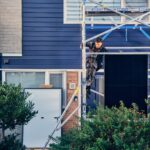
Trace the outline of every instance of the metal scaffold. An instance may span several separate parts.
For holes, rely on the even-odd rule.
[[[83,0],[82,3],[82,116],[84,120],[86,117],[86,28],[85,30],[86,26],[86,22],[85,18],[86,20],[85,12],[85,8],[86,0]]]
[[[114,9],[103,4],[102,0],[98,2],[94,0],[82,0],[82,41],[82,116],[85,120],[86,116],[86,105],[87,101],[86,96],[86,58],[87,54],[98,55],[106,55],[109,53],[99,52],[86,52],[86,43],[95,39],[98,37],[100,37],[104,36],[117,29],[119,29],[124,26],[132,23],[134,27],[135,27],[141,24],[147,27],[148,28],[150,28],[150,26],[147,22],[143,21],[143,18],[148,16],[149,14],[150,16],[150,9],[145,9],[141,10],[139,7],[139,10],[132,10],[131,8],[127,8],[126,5],[126,0],[120,0],[121,5],[121,9],[117,10],[118,9]],[[108,11],[107,16],[109,16],[109,13],[117,16],[121,16],[122,18],[121,23],[118,24],[114,23],[116,21],[113,21],[114,27],[112,27],[109,29],[90,38],[86,39],[86,17],[88,16],[92,17],[100,15],[104,15],[105,11],[104,13],[104,9],[106,11]],[[96,5],[103,10],[103,11],[99,11],[93,13],[89,11],[89,13],[86,9],[86,4],[89,3],[94,4]],[[133,49],[130,47],[120,47],[120,49]],[[91,90],[91,92],[92,92],[99,95],[100,93],[94,90]],[[141,28],[140,27],[141,32],[146,35],[146,32]],[[141,50],[142,49],[150,49],[149,47],[140,47]],[[136,17],[131,16],[128,14],[134,14],[132,13],[137,14],[139,15],[135,15]],[[150,0],[148,0],[148,7],[150,4]],[[93,17],[91,20],[91,25],[93,22]],[[134,47],[134,49],[138,49],[139,47]],[[125,21],[123,21],[127,18],[129,20]],[[150,39],[150,35],[149,37],[147,35],[147,39],[148,38]],[[126,10],[125,8],[126,6]],[[110,52],[109,54],[111,54]],[[136,23],[138,24],[135,24]]]

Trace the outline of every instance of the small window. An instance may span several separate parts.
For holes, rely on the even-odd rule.
[[[6,82],[10,84],[16,84],[14,85],[22,84],[20,85],[24,88],[40,88],[41,86],[41,85],[45,83],[45,73],[43,72],[6,72]]]
[[[51,84],[53,88],[63,88],[63,84],[62,80],[63,82],[62,75],[61,73],[59,74],[50,74],[50,84]]]
[[[66,80],[65,82],[66,78],[67,77],[63,74],[65,73],[58,72],[51,72],[49,75],[49,82],[51,86],[52,84],[52,88],[57,89],[62,89],[62,107],[65,108],[67,102],[66,99],[67,95],[66,97]]]

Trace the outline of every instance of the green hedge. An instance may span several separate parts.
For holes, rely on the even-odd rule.
[[[131,108],[126,108],[122,102],[121,103],[119,108],[114,107],[110,109],[108,108],[100,108],[99,106],[95,112],[91,112],[88,116],[89,118],[93,118],[85,121],[82,121],[82,127],[78,127],[69,131],[60,138],[57,139],[55,144],[50,145],[50,147],[54,150],[150,150],[150,119],[146,117],[144,113],[139,113],[137,106],[134,103]]]

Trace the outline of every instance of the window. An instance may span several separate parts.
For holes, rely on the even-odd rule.
[[[50,74],[50,83],[53,87],[54,88],[63,88],[63,84],[62,79],[63,81],[62,76],[62,74],[61,73],[59,74]]]
[[[99,11],[101,14],[101,16],[93,17],[89,15],[86,18],[86,23],[89,24],[111,24],[122,23],[126,21],[125,17],[118,15],[116,15],[116,13],[109,12],[109,15],[107,10],[93,3],[89,2],[89,0],[86,0],[86,12],[95,12]],[[140,11],[143,9],[147,9],[150,4],[150,1],[146,0],[133,0],[135,1],[127,0],[95,0],[96,2],[100,2],[104,5],[110,8],[121,11],[125,11],[125,7],[131,10],[139,9],[137,10]],[[64,23],[69,24],[80,24],[82,19],[82,0],[64,0]],[[132,15],[133,17],[138,16],[141,14],[139,13],[135,13],[133,16],[133,12]],[[148,16],[144,17],[141,19],[148,21]],[[131,14],[131,13],[129,14],[130,16]]]
[[[41,87],[41,85],[45,83],[45,73],[43,72],[6,72],[6,82],[10,84],[17,84],[15,85],[22,84],[20,85],[24,88],[37,88]]]
[[[62,90],[62,107],[65,108],[66,104],[66,80],[65,82],[66,78],[66,77],[64,73],[54,72],[50,72],[49,77],[49,82],[51,86],[52,84],[52,88],[61,88]]]

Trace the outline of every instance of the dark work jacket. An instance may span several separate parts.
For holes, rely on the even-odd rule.
[[[89,52],[108,52],[106,48],[102,45],[99,49],[96,49],[95,44],[94,42],[88,42],[87,44],[86,42],[86,47],[89,47]],[[102,68],[104,61],[104,56],[102,55],[97,55],[96,57],[97,65],[97,69],[95,70],[100,70],[98,69]]]

